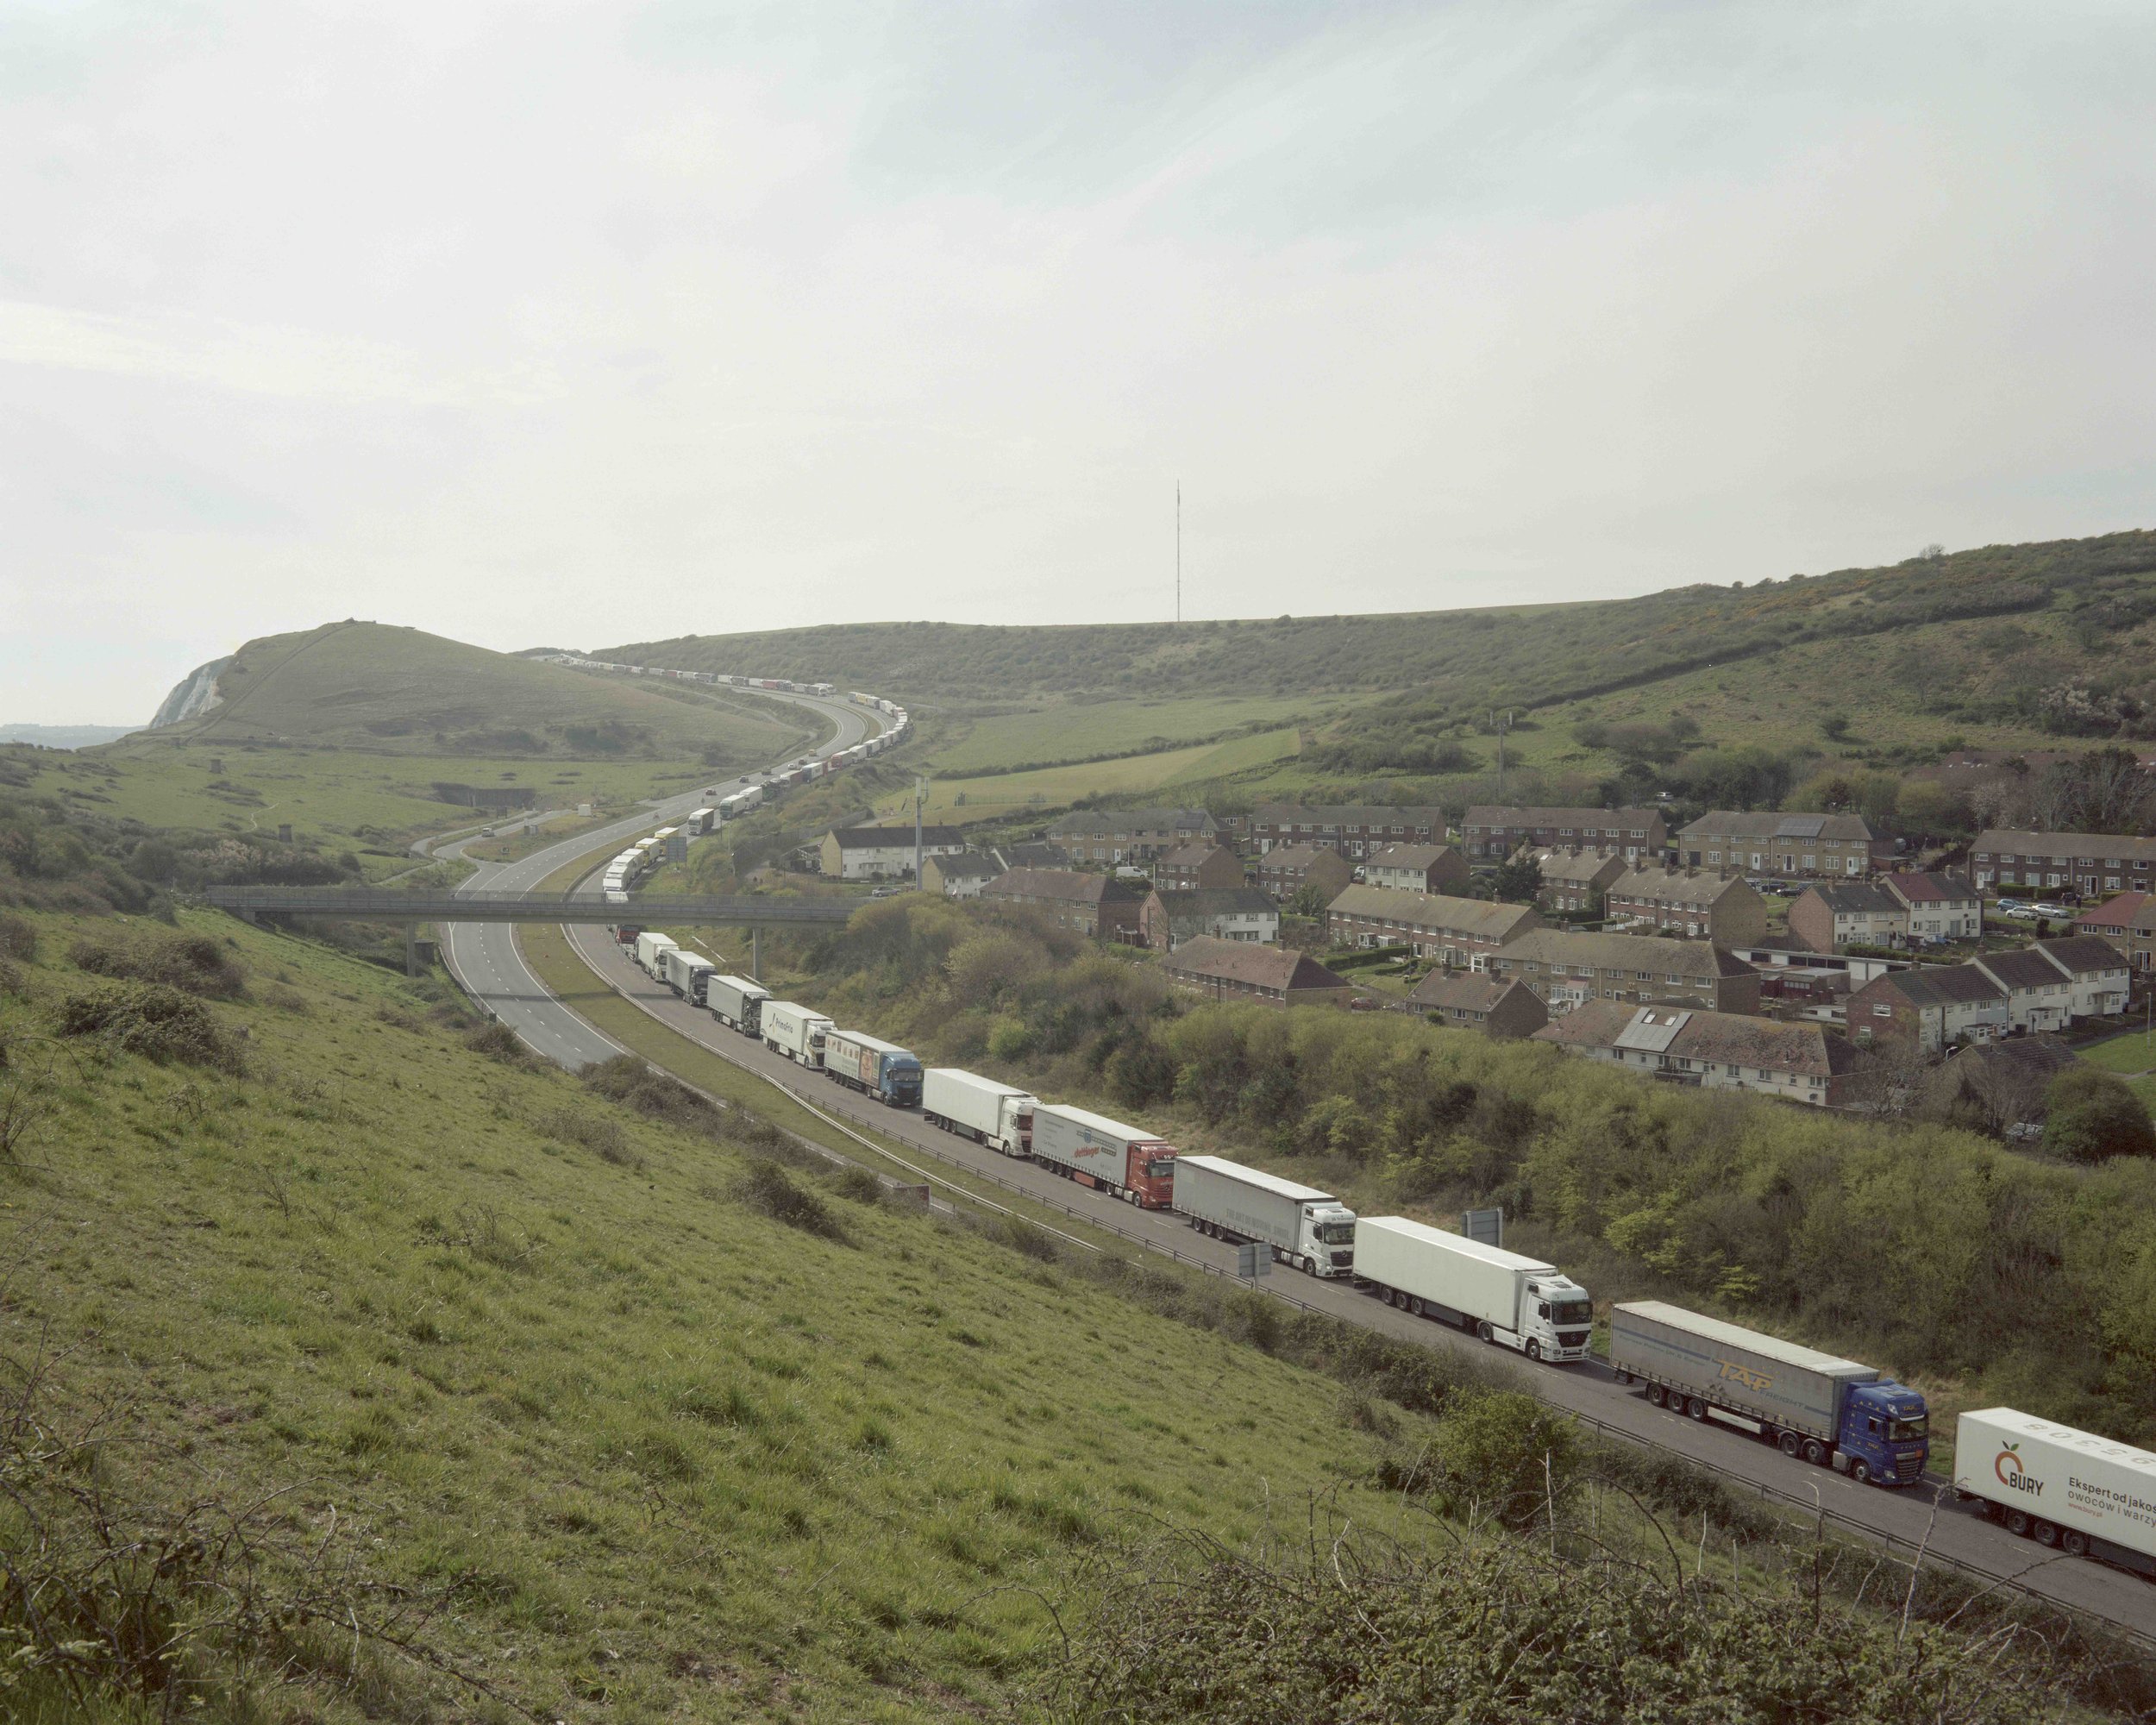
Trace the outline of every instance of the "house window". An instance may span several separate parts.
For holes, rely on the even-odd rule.
[[[1872,1011],[1874,1016],[1880,1018],[1891,1018],[1893,1007],[1889,1004],[1875,1003]]]

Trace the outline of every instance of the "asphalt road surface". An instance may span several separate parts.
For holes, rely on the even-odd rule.
[[[2156,1585],[2092,1561],[2064,1557],[2013,1537],[1933,1482],[1907,1490],[1856,1484],[1842,1475],[1789,1459],[1748,1434],[1714,1421],[1701,1424],[1652,1407],[1602,1365],[1541,1366],[1478,1343],[1445,1326],[1394,1310],[1343,1281],[1318,1280],[1280,1267],[1264,1285],[1313,1309],[1424,1346],[1499,1354],[1515,1364],[1545,1399],[1618,1435],[1677,1453],[1780,1502],[1822,1510],[1832,1525],[1872,1537],[1904,1558],[1919,1550],[2156,1640]],[[1201,1237],[1173,1214],[1139,1210],[1031,1164],[1014,1160],[927,1125],[917,1113],[885,1108],[731,1031],[643,975],[602,926],[565,927],[564,932],[596,974],[659,1020],[737,1064],[786,1083],[827,1112],[852,1120],[919,1152],[925,1169],[947,1162],[1119,1233],[1134,1244],[1232,1276],[1235,1247]],[[542,1055],[573,1068],[626,1051],[549,994],[521,959],[512,925],[456,925],[443,931],[444,957],[465,986]],[[615,837],[631,838],[705,801],[699,794],[672,800],[510,864],[486,865],[459,890],[524,891],[565,862]],[[851,704],[792,698],[835,716],[840,732],[819,753],[846,747],[871,730],[870,713]],[[722,795],[749,780],[722,784]]]

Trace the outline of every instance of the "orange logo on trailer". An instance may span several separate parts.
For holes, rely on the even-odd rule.
[[[1719,1363],[1721,1378],[1736,1381],[1752,1391],[1761,1392],[1767,1389],[1773,1380],[1770,1374],[1758,1371],[1736,1362],[1725,1360]]]
[[[2017,1443],[2005,1443],[1994,1462],[1995,1474],[2002,1484],[2012,1490],[2040,1496],[2044,1483],[2023,1471],[2021,1466]]]

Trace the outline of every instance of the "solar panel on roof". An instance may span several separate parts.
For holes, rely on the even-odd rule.
[[[1816,838],[1823,830],[1827,817],[1821,815],[1794,815],[1784,817],[1777,825],[1774,836],[1779,837]]]

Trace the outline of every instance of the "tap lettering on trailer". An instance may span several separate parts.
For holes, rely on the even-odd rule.
[[[1738,1362],[1725,1359],[1719,1362],[1722,1379],[1734,1381],[1756,1392],[1764,1392],[1773,1382],[1771,1375],[1746,1366]]]

